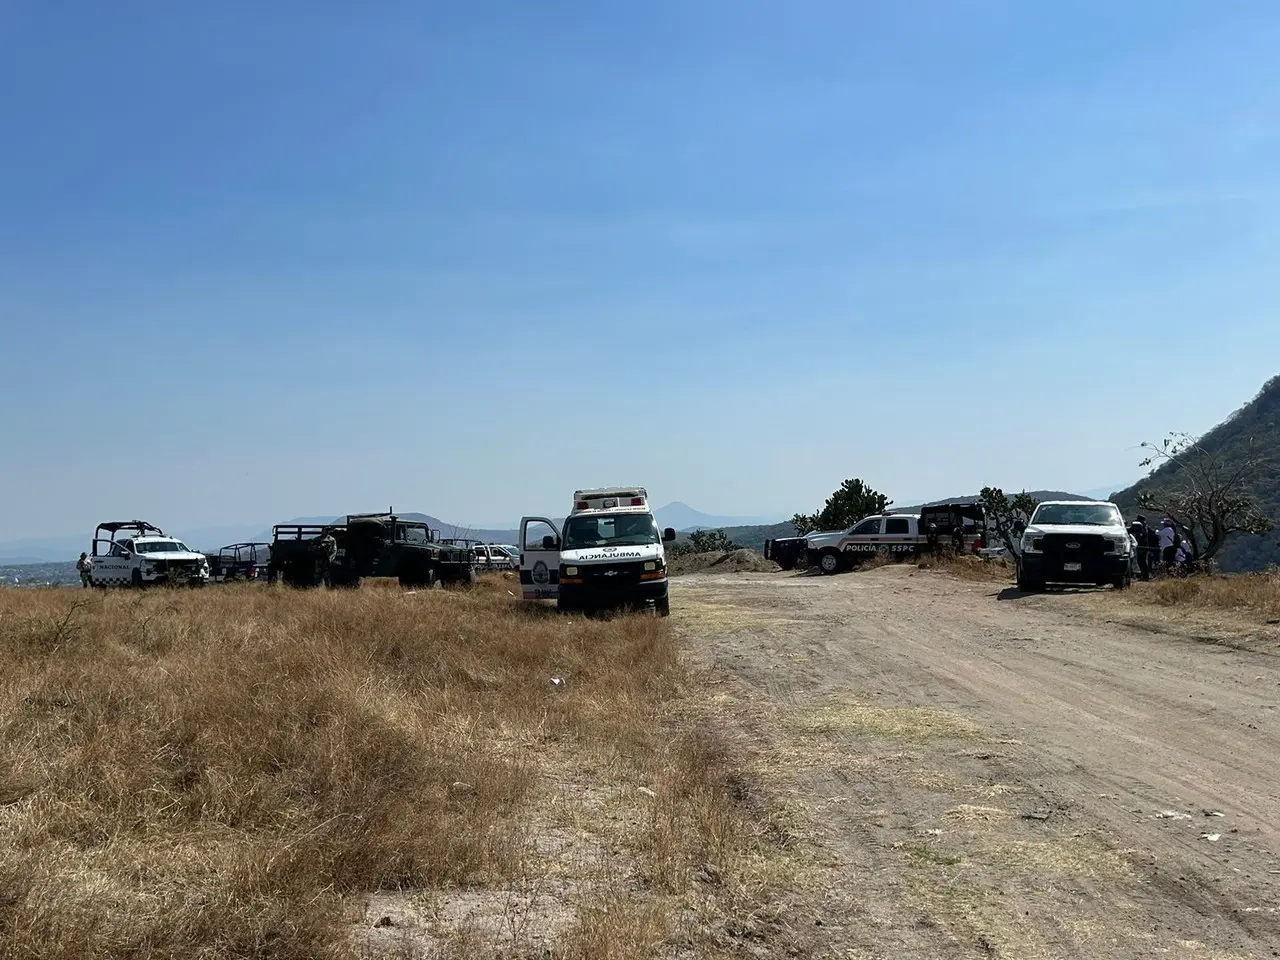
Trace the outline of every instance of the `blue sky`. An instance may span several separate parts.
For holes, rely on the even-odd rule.
[[[86,531],[102,518],[141,515],[168,527],[265,522],[393,504],[464,523],[504,522],[527,512],[562,512],[575,485],[631,481],[716,514],[763,514],[814,508],[846,476],[860,476],[902,502],[999,485],[1085,489],[1137,478],[1138,443],[1171,430],[1203,431],[1249,399],[1280,362],[1280,219],[1280,7],[1268,3],[1088,2],[610,2],[101,4],[9,1],[0,11],[0,540]]]

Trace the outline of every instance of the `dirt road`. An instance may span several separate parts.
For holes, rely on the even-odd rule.
[[[791,921],[816,956],[915,958],[969,957],[1226,958],[1280,956],[1280,657],[1189,640],[1105,620],[1106,598],[1075,595],[1022,596],[999,585],[966,582],[905,566],[828,578],[788,575],[695,575],[676,581],[672,614],[691,647],[710,661],[721,712],[760,776],[813,840],[818,857],[807,874],[813,896]]]

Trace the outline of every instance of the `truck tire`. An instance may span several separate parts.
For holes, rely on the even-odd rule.
[[[398,579],[401,587],[407,589],[420,589],[433,587],[436,576],[434,569],[429,563],[422,565],[415,565],[403,568],[399,574]]]
[[[843,565],[841,561],[841,557],[839,552],[833,549],[829,549],[822,552],[818,558],[818,568],[823,575],[832,575],[840,572]]]
[[[131,583],[134,588],[141,589],[145,586],[140,570],[134,569],[131,576]]]
[[[1021,591],[1027,593],[1042,592],[1045,588],[1045,583],[1032,580],[1026,576],[1019,566],[1016,580],[1017,588]]]
[[[655,610],[659,617],[667,617],[670,613],[670,602],[669,595],[660,599],[655,602]]]
[[[1118,577],[1112,582],[1112,586],[1118,590],[1123,590],[1128,588],[1131,584],[1131,574],[1127,571],[1126,573]]]

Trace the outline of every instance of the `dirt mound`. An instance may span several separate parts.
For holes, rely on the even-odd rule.
[[[748,549],[739,549],[728,552],[721,551],[676,555],[670,558],[669,563],[670,574],[676,576],[699,572],[723,572],[738,573],[761,572],[775,572],[780,569],[776,563],[766,559],[758,552]]]

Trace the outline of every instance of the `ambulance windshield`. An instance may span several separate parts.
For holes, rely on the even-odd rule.
[[[563,549],[570,550],[598,547],[636,546],[660,543],[661,539],[655,518],[648,514],[624,514],[620,515],[595,515],[570,518],[566,526]]]

